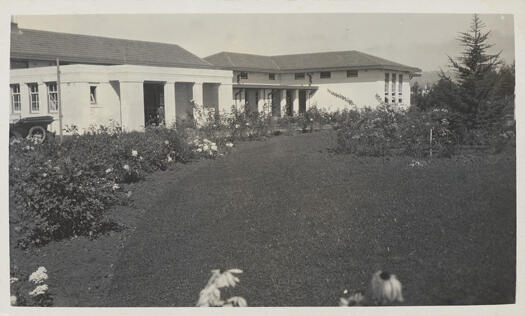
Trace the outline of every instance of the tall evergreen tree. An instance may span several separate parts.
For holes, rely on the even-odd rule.
[[[490,101],[486,99],[491,97],[497,78],[494,74],[499,64],[501,63],[499,57],[501,52],[496,54],[490,54],[486,51],[494,45],[487,43],[490,31],[484,32],[485,25],[481,20],[478,15],[474,14],[470,29],[466,32],[461,32],[458,40],[463,48],[462,55],[456,58],[449,57],[450,67],[454,74],[454,80],[460,89],[462,103],[456,106],[457,110],[466,114],[475,115],[479,114],[480,109],[485,108],[484,104]],[[442,72],[442,79],[452,80],[451,79]]]

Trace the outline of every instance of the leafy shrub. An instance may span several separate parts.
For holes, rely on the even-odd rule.
[[[62,144],[53,141],[41,144],[25,140],[18,140],[10,145],[9,179],[10,187],[10,221],[20,239],[18,245],[25,247],[44,244],[52,240],[56,240],[78,235],[93,236],[103,231],[112,225],[105,217],[105,212],[113,205],[126,201],[126,196],[119,186],[123,183],[128,183],[141,180],[150,172],[166,169],[169,164],[176,161],[185,162],[195,156],[192,148],[177,131],[165,128],[156,128],[148,129],[143,133],[123,133],[102,128],[92,130],[84,135],[74,135]]]
[[[47,269],[42,266],[28,276],[20,274],[16,269],[11,269],[10,285],[11,289],[11,306],[53,306],[53,298],[45,281],[48,280]]]

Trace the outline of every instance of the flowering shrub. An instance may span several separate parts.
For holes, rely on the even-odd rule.
[[[453,133],[449,127],[449,122],[446,116],[447,112],[440,110],[428,112],[422,112],[417,110],[407,111],[394,106],[382,103],[375,110],[367,109],[359,111],[350,111],[337,114],[339,120],[337,140],[337,151],[342,152],[370,156],[405,155],[416,157],[424,157],[430,154],[430,149],[438,156],[450,156],[455,149],[456,141]],[[432,131],[432,138],[429,137]]]
[[[24,282],[22,277],[11,276],[10,280],[11,294],[10,300],[12,306],[51,306],[53,303],[53,299],[49,291],[49,286],[44,282],[48,279],[47,270],[45,267],[41,266],[28,277],[28,282]]]
[[[19,240],[19,246],[24,247],[44,244],[50,241],[79,235],[93,236],[114,225],[105,218],[105,212],[115,204],[125,202],[129,196],[121,188],[120,184],[138,181],[152,171],[166,169],[169,164],[177,161],[186,162],[194,155],[191,148],[175,130],[163,128],[154,128],[142,133],[123,133],[105,129],[92,130],[86,134],[72,136],[61,145],[56,142],[34,143],[28,140],[20,140],[10,145],[10,171],[9,175],[10,187],[10,222],[13,228],[11,236]]]
[[[198,301],[196,305],[198,307],[247,307],[247,302],[243,297],[237,296],[232,297],[224,301],[221,298],[221,294],[220,289],[222,288],[235,287],[238,282],[240,281],[236,274],[241,274],[243,271],[239,269],[230,269],[222,273],[217,269],[211,271],[212,275],[204,289],[200,293]]]

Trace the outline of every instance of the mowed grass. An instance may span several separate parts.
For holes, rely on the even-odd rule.
[[[150,209],[120,258],[107,304],[113,306],[193,306],[212,269],[240,268],[244,270],[240,285],[228,294],[245,296],[250,306],[335,306],[345,290],[366,291],[372,272],[382,268],[396,274],[403,284],[407,305],[484,304],[509,303],[514,302],[515,272],[515,157],[511,154],[433,160],[428,166],[413,169],[408,158],[380,159],[331,154],[327,149],[332,146],[333,135],[330,131],[309,135],[276,137],[265,142],[246,143],[225,158],[206,162],[187,175],[165,183],[165,198],[151,204]]]
[[[213,269],[239,268],[244,270],[240,284],[226,295],[239,295],[246,298],[250,306],[336,306],[345,289],[351,292],[366,290],[372,273],[380,269],[395,273],[402,283],[407,305],[486,304],[513,303],[515,290],[516,234],[516,170],[514,153],[441,159],[435,159],[424,167],[410,167],[410,158],[363,158],[333,154],[327,149],[333,147],[333,132],[326,131],[307,135],[276,137],[266,141],[245,143],[235,147],[232,153],[220,159],[179,166],[174,170],[156,173],[147,181],[130,187],[137,210],[118,208],[112,216],[137,227],[131,232],[115,232],[94,241],[71,240],[49,245],[29,254],[15,250],[10,254],[27,265],[39,262],[47,267],[50,273],[50,286],[57,297],[57,305],[106,306],[193,306]]]

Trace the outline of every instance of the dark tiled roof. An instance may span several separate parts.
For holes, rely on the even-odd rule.
[[[157,66],[199,68],[216,68],[211,64],[177,45],[153,42],[130,40],[93,36],[24,29],[20,29],[11,33],[11,59],[54,60],[59,57],[61,61],[75,63],[102,64],[118,65],[123,64]]]
[[[224,69],[262,71],[282,71],[315,70],[346,68],[368,68],[383,69],[416,72],[421,72],[419,68],[404,65],[375,56],[356,51],[341,51],[337,52],[327,52],[272,56],[268,56],[223,52],[203,58],[213,64]]]

